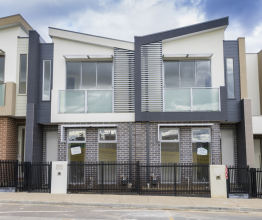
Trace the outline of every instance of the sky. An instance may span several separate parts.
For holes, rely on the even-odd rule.
[[[239,37],[246,37],[246,52],[251,53],[258,53],[262,48],[262,0],[23,0],[9,0],[0,2],[0,17],[10,16],[16,14],[21,14],[25,19],[42,37],[47,42],[52,42],[48,34],[48,27],[53,27],[73,31],[134,42],[134,36],[140,36],[172,29],[216,19],[229,16],[229,25],[225,32],[225,40],[235,40]]]

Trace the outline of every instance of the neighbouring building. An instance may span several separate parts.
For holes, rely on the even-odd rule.
[[[257,156],[262,132],[260,120],[261,110],[260,103],[262,83],[261,54],[246,54],[244,37],[233,41],[224,40],[224,32],[228,24],[228,17],[154,34],[134,37],[134,42],[130,42],[53,28],[48,28],[52,43],[44,43],[36,31],[30,30],[27,38],[28,48],[28,69],[26,85],[27,89],[25,142],[24,155],[25,161],[77,161],[81,162],[112,161],[139,161],[143,163],[200,163],[207,164],[244,165],[257,166]],[[0,49],[7,55],[7,50],[0,44]],[[0,33],[0,40],[4,36]]]
[[[21,15],[16,15],[12,16],[0,18],[0,160],[15,160],[24,161],[25,137],[25,132],[27,97],[27,85],[28,57],[29,35],[29,31],[33,30],[31,26],[27,23]]]

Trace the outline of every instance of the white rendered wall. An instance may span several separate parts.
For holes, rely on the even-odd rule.
[[[246,58],[247,74],[247,80],[248,94],[248,98],[250,98],[252,103],[252,115],[260,115],[260,97],[259,82],[258,63],[258,55],[256,54],[246,54]]]
[[[19,27],[19,36],[22,37],[29,37],[29,34],[21,27]]]
[[[262,134],[262,116],[253,116],[252,119],[253,130],[253,134]]]
[[[27,54],[27,60],[28,58],[28,50],[29,38],[18,38],[17,52],[16,73],[17,71],[16,78],[16,107],[15,116],[26,116],[27,97],[27,95],[25,94],[19,94],[19,84],[20,66],[20,55],[23,54]],[[27,72],[28,70],[28,61],[27,63]],[[27,82],[28,83],[28,79]],[[28,84],[26,85],[28,86]]]
[[[15,26],[17,27],[13,27],[2,29],[0,29],[0,49],[4,51],[5,51],[5,70],[4,81],[7,82],[12,82],[16,83],[16,72],[17,52],[17,45],[19,33],[19,26]]]
[[[58,38],[53,37],[52,39],[54,44],[54,53],[53,76],[53,81],[52,100],[56,100],[51,102],[51,122],[53,123],[70,122],[74,123],[75,122],[131,122],[135,121],[135,113],[94,113],[72,114],[59,114],[59,103],[58,90],[66,90],[66,61],[63,55],[72,55],[91,54],[95,54],[99,55],[103,54],[112,55],[114,54],[114,49],[112,48],[96,45],[79,42]]]
[[[224,60],[223,47],[224,33],[224,29],[219,29],[221,30],[217,30],[196,35],[177,39],[170,41],[163,42],[162,49],[162,54],[189,54],[212,53],[213,55],[211,58],[211,63],[212,83],[212,87],[219,87],[225,85],[224,72]],[[186,58],[188,59],[196,59],[194,58]],[[205,57],[201,59],[206,59]]]

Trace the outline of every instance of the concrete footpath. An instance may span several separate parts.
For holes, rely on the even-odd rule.
[[[5,204],[40,205],[49,205],[72,206],[91,206],[113,208],[126,208],[135,209],[140,208],[144,209],[165,210],[182,210],[201,211],[246,212],[262,212],[262,199],[216,199],[196,197],[153,196],[124,195],[90,194],[64,194],[32,193],[0,193],[0,203]]]

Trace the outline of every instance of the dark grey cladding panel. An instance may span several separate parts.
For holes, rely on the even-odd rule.
[[[223,45],[224,49],[225,77],[225,81],[226,87],[227,89],[226,70],[226,59],[229,58],[233,58],[234,66],[234,70],[235,90],[235,99],[228,99],[228,121],[231,122],[239,122],[241,119],[241,108],[240,103],[241,99],[240,80],[240,73],[239,60],[239,56],[238,41],[236,40],[234,41],[224,41]]]
[[[210,21],[197,24],[180,28],[162,32],[138,37],[136,38],[140,38],[141,41],[139,42],[142,44],[146,44],[163,40],[171,38],[177,37],[194,33],[209,30],[207,29],[212,29],[224,26],[226,26],[229,24],[228,17],[224,17],[226,18],[222,18]]]
[[[38,107],[37,122],[42,124],[47,123],[51,123],[51,101],[42,101],[42,93],[43,73],[43,61],[46,60],[51,60],[51,85],[52,87],[53,71],[53,50],[54,46],[53,43],[42,43],[44,44],[40,44],[39,67],[38,76],[39,74],[38,89]]]
[[[146,112],[136,111],[135,118],[136,121],[159,121],[163,122],[174,121],[226,121],[227,119],[227,95],[226,88],[224,87],[220,87],[221,107],[221,111],[219,112]]]

